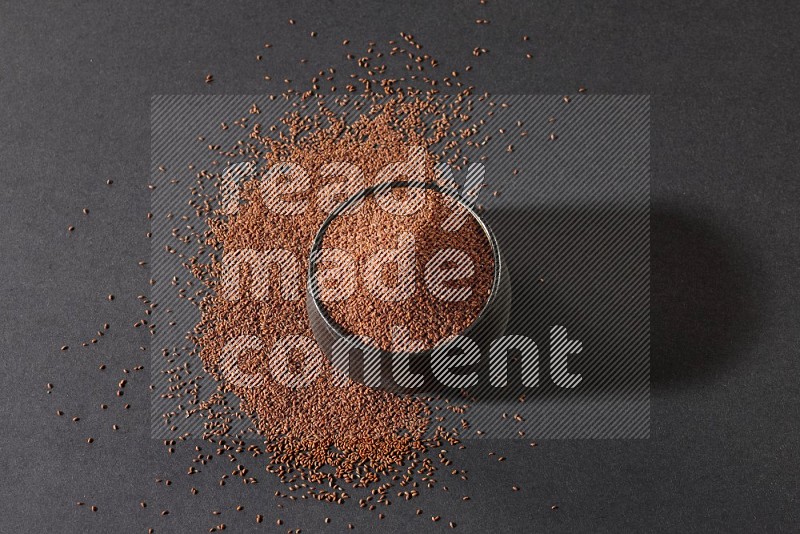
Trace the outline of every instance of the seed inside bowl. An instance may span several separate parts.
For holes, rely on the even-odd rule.
[[[409,350],[408,344],[398,348],[398,343],[410,343],[413,351],[430,349],[445,338],[463,333],[477,319],[491,292],[494,273],[494,256],[488,237],[476,217],[451,195],[432,189],[402,186],[367,196],[356,210],[334,218],[326,230],[322,243],[322,259],[331,251],[337,251],[333,277],[322,262],[318,269],[321,299],[331,318],[347,332],[371,339],[375,345],[385,350]],[[352,265],[352,269],[341,269],[343,265]]]

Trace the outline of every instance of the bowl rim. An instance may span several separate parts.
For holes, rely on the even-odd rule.
[[[373,185],[365,188],[354,194],[331,211],[316,233],[308,258],[307,291],[316,312],[327,328],[343,339],[348,339],[351,346],[366,351],[377,351],[390,354],[430,354],[449,338],[444,338],[432,347],[420,351],[407,353],[391,351],[361,342],[362,336],[350,332],[333,320],[320,296],[316,278],[318,261],[316,257],[321,249],[325,234],[331,223],[356,203],[382,190],[398,188],[419,188],[432,190],[452,198],[473,217],[483,231],[492,249],[494,264],[493,278],[490,293],[479,313],[468,327],[457,336],[469,336],[491,308],[498,296],[503,266],[499,246],[494,234],[490,228],[482,218],[463,198],[455,188],[441,186],[435,182],[423,181],[393,181]]]

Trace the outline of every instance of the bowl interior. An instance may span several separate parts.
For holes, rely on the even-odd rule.
[[[322,244],[327,230],[333,221],[356,203],[388,188],[419,188],[432,190],[455,199],[463,209],[469,213],[478,224],[484,233],[490,245],[493,254],[494,264],[493,276],[490,293],[477,317],[473,321],[460,335],[468,336],[473,332],[496,298],[501,276],[502,269],[500,252],[495,236],[483,220],[455,190],[443,187],[435,183],[415,181],[396,181],[385,184],[378,184],[367,188],[355,194],[335,208],[324,221],[317,233],[313,242],[309,258],[308,279],[308,288],[313,306],[328,328],[342,338],[354,335],[331,318],[324,303],[321,299],[316,277],[317,267],[315,259],[322,248]],[[353,347],[363,350],[380,350],[384,352],[390,352],[362,343],[357,337],[351,341]],[[418,354],[427,354],[434,349],[427,349]]]

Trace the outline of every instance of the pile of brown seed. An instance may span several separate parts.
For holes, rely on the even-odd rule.
[[[213,160],[209,168],[197,172],[190,202],[210,230],[197,236],[198,252],[186,264],[205,288],[180,296],[200,306],[202,316],[191,337],[207,372],[219,380],[217,392],[200,399],[198,382],[193,379],[185,387],[197,402],[186,414],[201,412],[206,418],[204,439],[216,444],[218,453],[246,450],[244,441],[228,434],[233,424],[250,414],[264,441],[263,447],[250,444],[246,449],[255,455],[268,455],[267,469],[287,485],[288,493],[275,492],[294,501],[296,491],[306,492],[302,497],[341,503],[358,495],[356,490],[381,481],[358,505],[373,511],[377,504],[390,504],[389,491],[395,484],[412,488],[396,493],[407,500],[417,497],[422,483],[432,488],[438,467],[466,480],[466,472],[453,468],[445,447],[465,448],[457,439],[462,429],[482,435],[463,418],[457,429],[442,426],[444,409],[462,417],[468,407],[467,399],[422,399],[403,397],[357,384],[334,385],[326,362],[315,381],[295,390],[270,379],[269,350],[278,340],[291,335],[313,339],[304,300],[284,300],[276,272],[255,273],[247,266],[240,271],[241,298],[229,302],[219,294],[224,255],[247,249],[258,251],[281,249],[291,252],[304,276],[313,238],[332,207],[356,192],[346,180],[319,172],[325,164],[346,162],[359,168],[363,176],[358,189],[377,183],[379,170],[407,159],[411,150],[424,149],[424,181],[437,181],[436,166],[444,162],[457,172],[466,169],[472,152],[482,153],[495,132],[482,132],[488,118],[511,107],[506,103],[496,104],[487,94],[477,95],[459,76],[472,70],[472,65],[437,76],[440,65],[411,34],[401,33],[401,40],[390,40],[388,52],[372,41],[364,55],[346,54],[359,70],[348,75],[330,67],[310,79],[310,89],[296,89],[288,78],[282,95],[270,95],[269,100],[283,99],[291,109],[276,125],[259,123],[261,108],[253,103],[247,116],[220,125],[224,131],[236,124],[248,135],[229,148],[208,144]],[[460,248],[467,249],[475,267],[472,299],[453,307],[421,306],[419,300],[394,310],[394,316],[409,318],[412,305],[425,316],[414,333],[426,347],[448,335],[461,332],[479,314],[491,289],[494,266],[489,242],[471,218]],[[287,161],[309,171],[309,183],[286,199],[307,203],[302,213],[286,217],[272,211],[263,185],[275,179],[269,169]],[[257,336],[265,348],[238,353],[238,370],[266,378],[256,389],[227,382],[219,363],[226,343],[241,335]],[[208,185],[224,183],[224,175],[213,168],[238,163],[249,164],[250,174],[236,189],[237,205],[231,211],[230,190],[217,196],[206,194]],[[380,346],[387,347],[386,331],[364,330],[365,325],[344,308],[331,310],[348,329],[378,338]],[[241,411],[227,404],[222,394],[230,390],[241,399]],[[297,372],[303,367],[302,354],[290,354],[289,368]],[[267,299],[248,293],[255,284],[267,284]],[[428,249],[444,244],[444,236],[432,232]],[[401,76],[391,75],[392,62],[405,62]],[[517,120],[518,136],[528,135],[522,122]],[[256,479],[239,472],[244,483],[257,483]],[[292,179],[279,174],[276,184],[289,183]],[[477,47],[473,55],[485,55],[489,50]],[[320,202],[317,192],[330,191]],[[495,134],[505,138],[507,132],[501,129]],[[438,320],[449,313],[450,322]],[[445,96],[440,91],[458,91]]]
[[[222,131],[238,125],[247,136],[228,148],[208,143],[212,156],[209,167],[188,166],[196,173],[189,203],[210,228],[191,239],[198,245],[196,256],[181,256],[203,287],[190,293],[182,287],[178,296],[199,305],[202,316],[191,337],[193,345],[184,349],[200,356],[206,370],[218,380],[215,393],[200,392],[201,374],[181,383],[181,392],[167,395],[190,399],[184,415],[201,414],[204,418],[204,439],[215,445],[218,456],[246,452],[269,458],[266,468],[287,486],[274,496],[291,500],[311,498],[338,503],[354,498],[367,510],[391,503],[392,487],[400,486],[397,496],[409,501],[419,496],[421,488],[437,486],[436,473],[439,469],[467,481],[467,472],[453,468],[448,449],[465,447],[458,441],[461,431],[482,435],[481,429],[471,429],[465,415],[470,399],[402,397],[355,383],[334,386],[327,366],[310,385],[294,390],[270,379],[268,349],[285,336],[298,335],[313,339],[303,300],[283,300],[276,273],[258,273],[258,283],[267,282],[269,299],[248,294],[254,274],[248,266],[241,270],[241,298],[230,302],[219,294],[224,255],[245,249],[290,251],[300,262],[299,272],[305,274],[311,242],[331,208],[355,192],[346,182],[333,187],[339,177],[323,175],[320,170],[325,164],[346,162],[361,169],[364,187],[377,183],[379,170],[408,158],[411,149],[424,148],[424,181],[438,181],[435,169],[441,162],[460,172],[474,159],[467,153],[482,153],[495,132],[482,132],[489,117],[510,107],[509,103],[494,103],[488,94],[476,95],[456,70],[438,76],[439,62],[426,53],[412,35],[403,33],[386,53],[372,41],[364,55],[347,54],[360,71],[346,75],[331,67],[310,79],[310,89],[297,90],[289,79],[282,94],[267,97],[271,100],[283,99],[291,108],[281,121],[268,126],[260,122],[261,109],[254,103],[245,117],[221,123]],[[434,321],[435,309],[427,309],[427,327],[418,332],[426,346],[469,325],[485,303],[494,267],[486,236],[475,226],[467,228],[466,246],[476,267],[474,300],[459,309],[452,324]],[[307,187],[287,198],[308,203],[302,214],[285,217],[269,209],[263,185],[270,182],[269,169],[280,162],[290,162],[310,171]],[[226,343],[241,335],[258,336],[265,349],[244,351],[238,355],[238,370],[265,377],[263,384],[254,389],[227,382],[219,363]],[[225,179],[218,166],[247,163],[252,173],[236,189],[240,202],[231,212],[229,192],[217,195],[205,192]],[[264,445],[247,444],[230,428],[250,415]],[[460,424],[449,429],[443,425],[445,410],[461,418]],[[257,484],[257,478],[238,468],[233,474],[247,484]],[[223,393],[231,391],[241,399],[241,410],[229,405]],[[392,62],[406,62],[401,76],[389,75]],[[291,354],[289,368],[299,370],[303,364],[300,354]],[[339,317],[354,331],[360,331],[358,323]],[[518,136],[528,135],[522,122],[517,120]],[[315,193],[333,190],[321,202]],[[168,372],[178,375],[186,370],[176,367]],[[511,133],[500,129],[495,133],[502,138]],[[229,475],[223,475],[218,482],[223,487]],[[488,51],[478,47],[476,57]],[[468,73],[473,69],[469,64],[461,72]],[[439,91],[458,91],[447,96]],[[166,359],[171,349],[162,349]]]

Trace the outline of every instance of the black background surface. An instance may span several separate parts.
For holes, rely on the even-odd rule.
[[[798,259],[798,76],[796,66],[798,7],[796,3],[670,3],[490,2],[485,7],[476,2],[335,3],[331,2],[177,2],[168,7],[161,2],[3,2],[0,8],[0,178],[2,182],[2,385],[0,399],[4,417],[0,471],[0,532],[204,531],[222,521],[234,532],[256,527],[254,514],[265,515],[264,531],[275,530],[275,518],[304,532],[339,531],[350,521],[361,531],[382,527],[396,531],[441,529],[454,520],[460,531],[797,531],[800,521],[798,501]],[[454,459],[471,474],[468,484],[447,483],[410,504],[395,499],[383,521],[353,505],[339,507],[299,501],[277,510],[273,493],[281,485],[259,470],[259,485],[217,485],[219,475],[236,467],[220,459],[194,478],[184,475],[194,451],[185,446],[169,458],[162,444],[149,438],[148,372],[130,376],[124,399],[113,396],[123,369],[147,363],[147,333],[131,327],[142,312],[135,295],[148,293],[147,272],[135,263],[147,259],[150,95],[280,92],[283,78],[307,79],[315,69],[344,63],[343,37],[363,51],[366,41],[395,39],[400,31],[410,32],[447,66],[475,65],[467,81],[481,90],[502,94],[573,93],[584,83],[592,94],[651,94],[652,114],[652,438],[638,441],[542,441],[536,449],[523,442],[470,442]],[[111,332],[94,348],[79,347],[107,321]],[[98,513],[74,506],[76,500],[98,505]],[[470,55],[476,45],[491,51],[479,59]],[[501,463],[487,455],[492,450],[509,458]],[[173,479],[172,485],[155,484],[156,477]],[[202,82],[208,71],[216,78],[211,86]],[[266,68],[277,82],[261,79]]]

